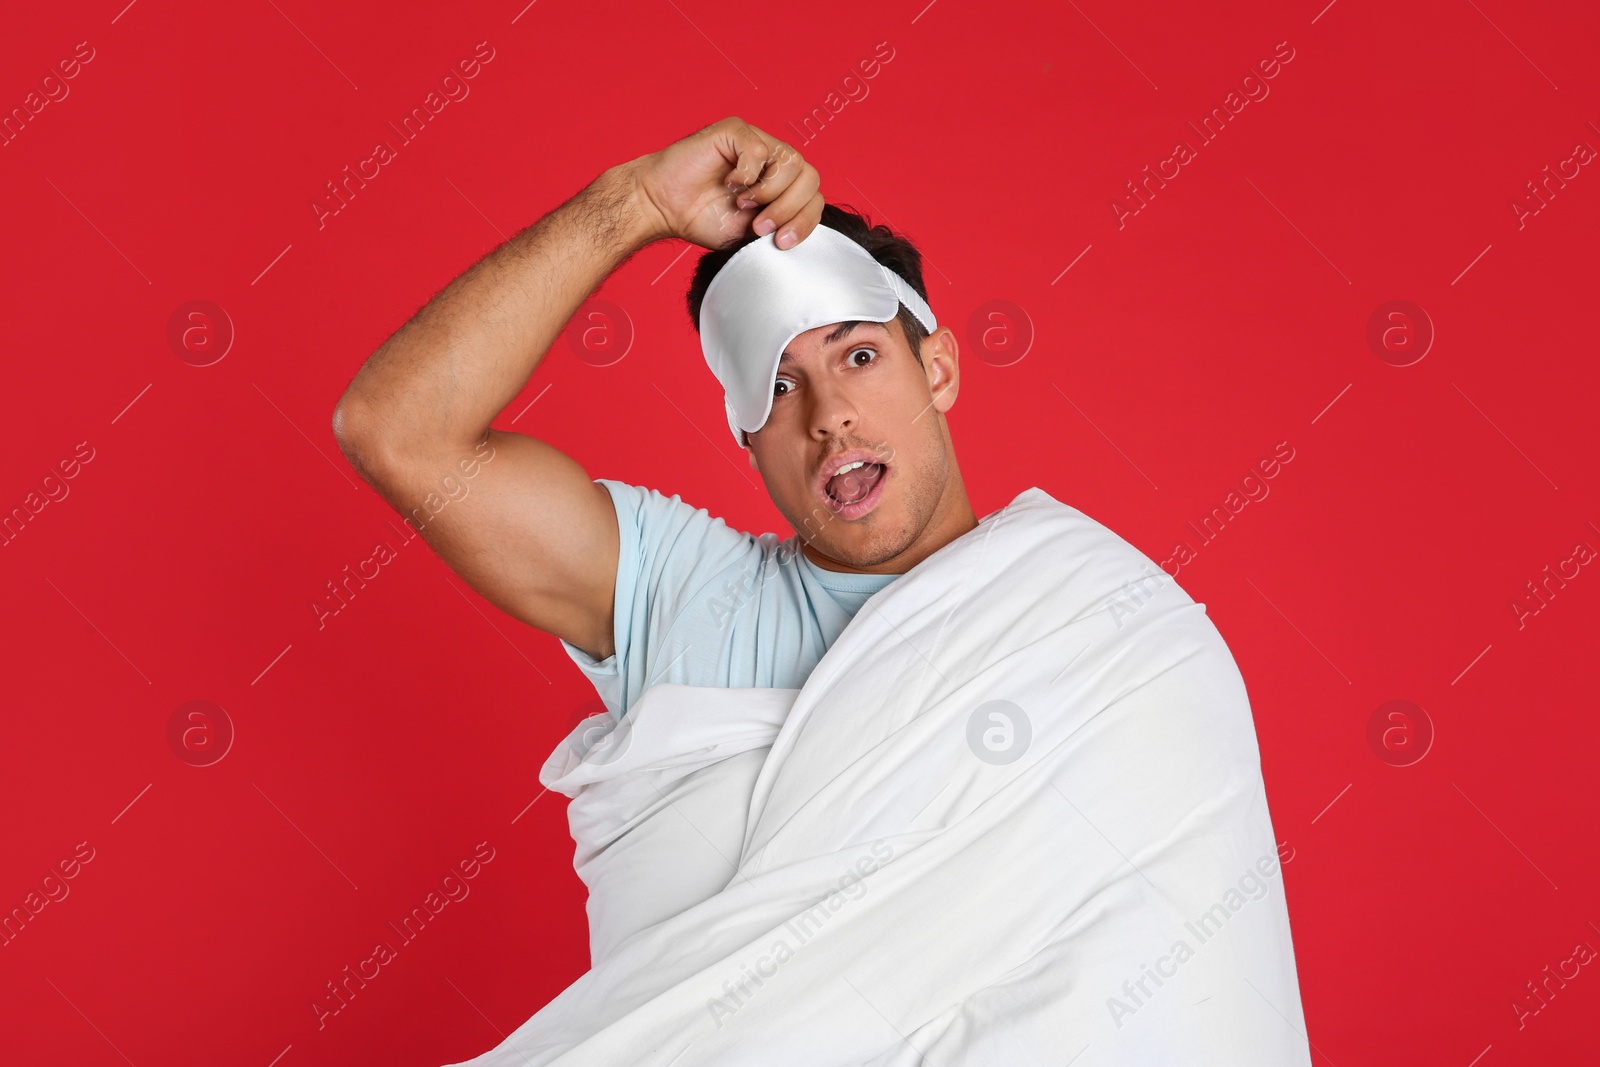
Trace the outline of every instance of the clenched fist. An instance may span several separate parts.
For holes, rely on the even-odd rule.
[[[759,237],[778,229],[777,246],[786,250],[806,238],[820,221],[823,205],[819,172],[787,144],[736,117],[729,117],[630,164],[644,210],[659,217],[653,220],[657,233],[680,238],[709,249],[724,248],[753,231]]]

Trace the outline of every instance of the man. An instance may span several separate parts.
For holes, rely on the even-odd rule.
[[[589,889],[591,969],[472,1065],[910,1067],[911,1063],[1310,1066],[1278,859],[1243,679],[1209,617],[1131,544],[1035,486],[979,522],[965,494],[945,417],[958,395],[958,345],[929,308],[915,248],[821,199],[817,171],[767,134],[733,117],[617,168],[463,274],[383,345],[356,377],[334,415],[341,448],[388,501],[410,515],[487,444],[471,490],[421,528],[440,556],[497,606],[560,639],[612,711],[602,747],[558,746],[539,781],[568,796],[577,871]],[[727,424],[796,535],[744,535],[675,497],[587,474],[541,441],[489,429],[587,295],[639,246],[672,235],[712,249],[698,263],[687,301],[708,365],[724,387]]]
[[[366,362],[337,406],[333,422],[340,446],[361,475],[406,516],[486,442],[493,460],[478,466],[470,492],[420,529],[431,546],[466,581],[505,612],[558,637],[615,715],[622,715],[645,688],[660,682],[733,686],[798,686],[867,598],[978,523],[959,473],[945,416],[958,393],[958,342],[946,326],[927,332],[906,307],[889,322],[838,322],[807,329],[787,344],[763,391],[773,397],[766,421],[742,437],[751,464],[797,535],[786,541],[740,533],[678,499],[609,479],[592,481],[573,459],[533,437],[490,429],[490,423],[522,389],[580,303],[624,260],[652,241],[674,236],[707,247],[689,294],[689,313],[698,330],[706,290],[736,249],[771,234],[777,250],[793,250],[825,219],[903,277],[925,301],[919,253],[907,242],[823,201],[818,172],[786,144],[733,116],[648,156],[609,169],[578,195],[497,249],[443,290]],[[835,480],[837,467],[863,463]]]

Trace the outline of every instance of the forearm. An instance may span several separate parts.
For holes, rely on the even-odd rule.
[[[484,438],[493,419],[518,395],[576,309],[611,272],[638,249],[668,234],[634,180],[634,162],[608,169],[580,193],[497,248],[449,284],[374,353],[356,375],[335,411],[334,429],[346,451],[406,455],[465,449]]]

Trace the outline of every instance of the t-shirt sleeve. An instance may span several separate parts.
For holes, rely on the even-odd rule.
[[[562,638],[560,644],[589,679],[608,709],[619,719],[642,691],[672,623],[701,590],[760,548],[752,535],[730,529],[723,520],[683,501],[676,493],[669,498],[658,491],[611,479],[595,479],[611,496],[618,524],[619,556],[614,600],[613,653],[601,662]]]

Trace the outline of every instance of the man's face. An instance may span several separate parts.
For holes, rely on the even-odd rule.
[[[960,479],[943,415],[954,403],[958,378],[954,334],[942,327],[922,342],[920,366],[897,319],[884,323],[833,324],[806,331],[787,345],[777,369],[771,412],[760,430],[748,435],[752,466],[761,474],[776,505],[799,534],[814,562],[834,570],[879,568],[882,573],[904,573],[903,558],[923,539],[934,537],[951,507],[946,490]],[[826,476],[840,465],[841,458],[866,464],[830,480]]]

